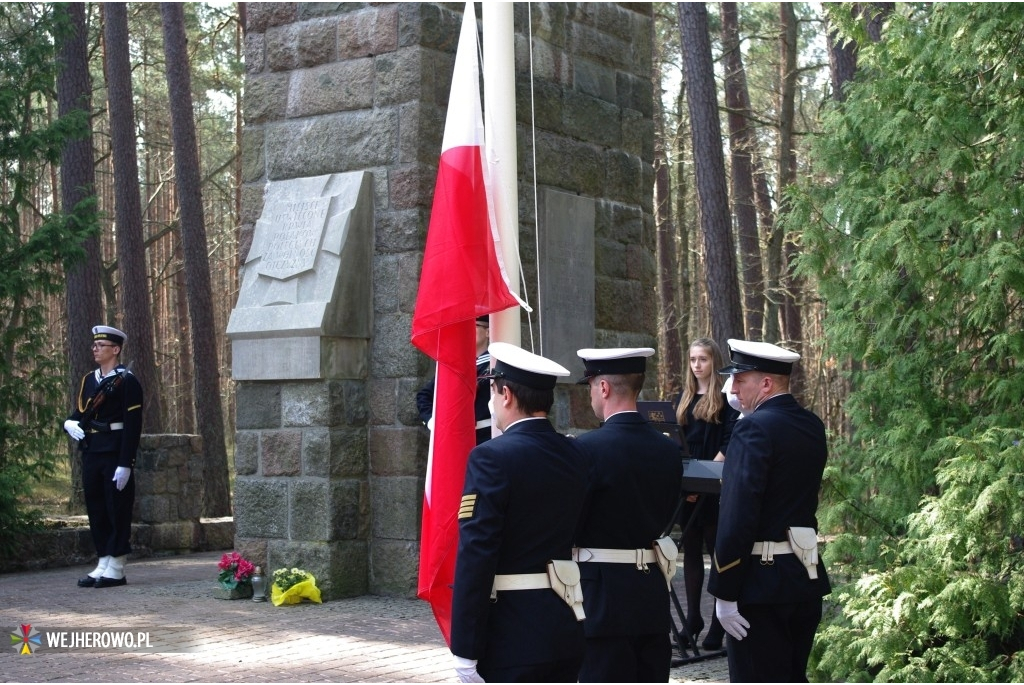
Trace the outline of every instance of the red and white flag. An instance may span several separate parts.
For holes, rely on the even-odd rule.
[[[450,644],[452,588],[458,539],[457,520],[469,451],[475,446],[474,403],[477,385],[476,377],[475,318],[518,305],[517,298],[510,292],[495,246],[496,233],[490,219],[483,161],[484,130],[481,113],[476,19],[472,2],[467,2],[456,57],[442,147],[410,339],[417,348],[437,361],[434,413],[427,470],[421,534],[418,596],[430,603],[444,639]]]

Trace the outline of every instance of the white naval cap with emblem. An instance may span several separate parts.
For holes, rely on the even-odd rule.
[[[112,327],[101,325],[97,325],[92,328],[93,340],[107,340],[119,346],[123,346],[128,337],[123,331]]]
[[[717,371],[722,375],[739,373],[755,370],[771,374],[788,375],[792,373],[793,363],[800,359],[800,354],[770,343],[732,339],[728,339],[728,343],[731,353],[731,364]]]
[[[558,377],[570,376],[570,371],[550,359],[534,354],[510,343],[494,342],[487,349],[495,363],[491,373],[484,376],[486,378],[501,378],[530,387],[538,389],[554,389]]]
[[[578,350],[577,354],[584,362],[584,375],[576,384],[587,384],[592,377],[600,375],[610,375],[640,373],[644,373],[646,369],[646,359],[654,354],[655,349],[647,347],[642,348],[586,348]]]

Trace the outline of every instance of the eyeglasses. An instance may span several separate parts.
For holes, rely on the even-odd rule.
[[[106,343],[96,342],[91,345],[91,349],[96,349],[106,347],[113,347],[118,345],[111,343]]]

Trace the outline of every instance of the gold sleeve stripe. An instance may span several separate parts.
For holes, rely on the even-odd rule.
[[[458,519],[471,518],[474,514],[475,507],[477,496],[476,494],[472,494],[463,496],[458,515]]]
[[[739,558],[730,563],[723,566],[719,565],[716,558],[715,562],[717,570],[720,573],[724,572],[730,569],[739,565],[741,561]]]
[[[140,403],[139,405],[135,405],[131,407],[130,407],[125,411],[131,411],[136,410],[141,408],[142,406]]]

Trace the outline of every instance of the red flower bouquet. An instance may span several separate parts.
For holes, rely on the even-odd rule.
[[[218,576],[219,585],[226,590],[233,590],[241,586],[251,586],[251,578],[255,570],[255,566],[235,551],[223,555],[218,565],[220,572]]]

